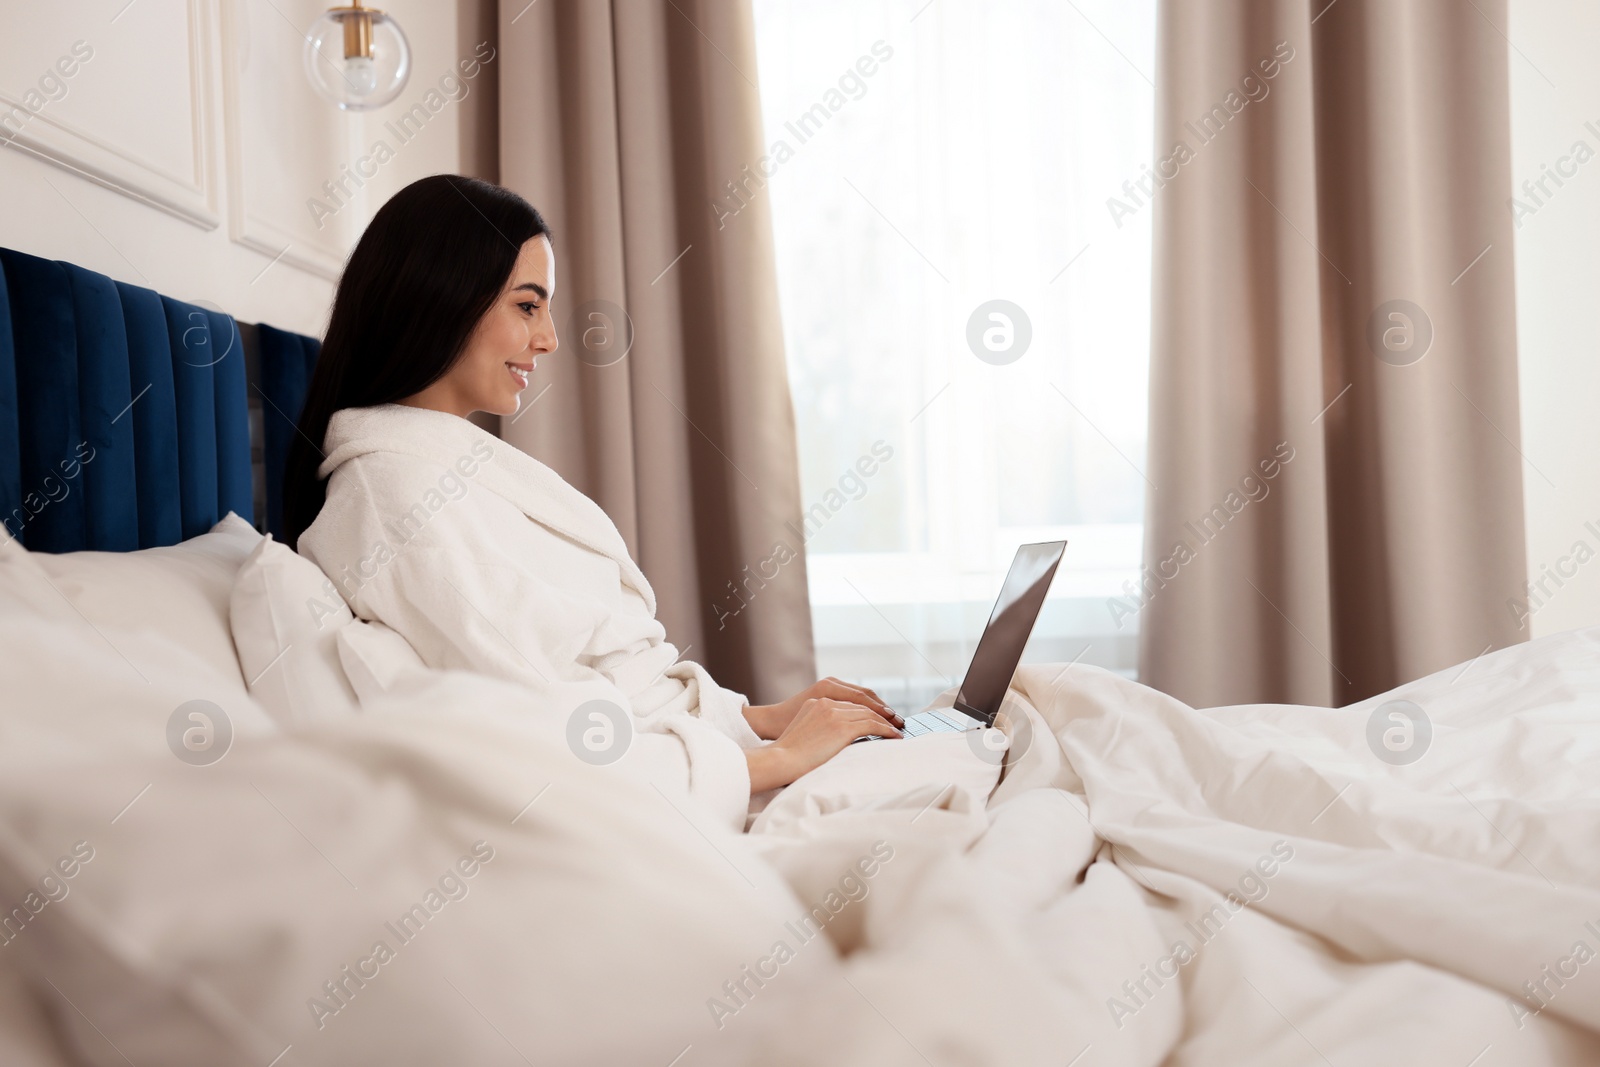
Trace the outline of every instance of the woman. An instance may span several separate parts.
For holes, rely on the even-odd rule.
[[[465,668],[523,683],[542,694],[541,704],[564,718],[594,699],[631,711],[635,731],[677,735],[687,756],[690,790],[742,827],[751,794],[790,783],[864,735],[899,737],[899,718],[872,691],[827,678],[777,705],[751,706],[742,695],[720,688],[699,665],[681,660],[655,616],[655,596],[605,512],[552,470],[468,421],[475,411],[514,415],[538,359],[558,350],[550,303],[556,291],[556,262],[548,228],[538,212],[514,192],[474,179],[440,174],[411,184],[380,208],[347,262],[289,460],[284,501],[288,542],[329,574],[359,617],[381,621],[405,636],[430,668]]]

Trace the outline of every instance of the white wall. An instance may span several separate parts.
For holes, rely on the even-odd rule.
[[[45,105],[0,132],[0,245],[70,262],[176,297],[213,305],[239,317],[320,336],[341,263],[375,208],[402,185],[432,172],[492,172],[492,145],[481,136],[497,70],[492,62],[461,90],[426,97],[493,30],[492,0],[390,0],[382,5],[405,29],[414,52],[411,79],[394,104],[359,116],[342,113],[312,92],[301,69],[302,33],[333,0],[80,0],[67,5],[0,1],[0,103]],[[381,137],[395,152],[348,202],[328,200],[321,186],[367,155]],[[402,144],[388,125],[417,103],[435,106],[418,133]],[[307,202],[318,197],[340,210],[318,223]]]
[[[1508,36],[1514,47],[1511,54],[1513,177],[1519,200],[1533,212],[1521,211],[1515,242],[1523,454],[1530,579],[1545,583],[1529,602],[1534,636],[1600,623],[1600,66],[1594,62],[1593,45],[1600,37],[1600,6],[1551,0],[1510,0]],[[1559,167],[1576,175],[1546,180],[1545,191],[1522,192],[1521,185]],[[1573,153],[1580,141],[1593,158],[1579,165]]]

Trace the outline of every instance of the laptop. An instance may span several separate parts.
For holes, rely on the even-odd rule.
[[[956,733],[993,726],[1064,551],[1067,541],[1022,544],[1018,549],[952,707],[931,709],[906,717],[903,733],[907,738],[940,733]],[[879,740],[874,734],[856,741]]]

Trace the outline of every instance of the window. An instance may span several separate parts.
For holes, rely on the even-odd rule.
[[[727,226],[758,197],[770,197],[790,376],[798,422],[811,600],[821,672],[864,680],[892,702],[918,706],[960,678],[1017,544],[1064,537],[1071,542],[1026,659],[1088,662],[1135,674],[1138,618],[1110,608],[1139,571],[1144,497],[1151,240],[1149,200],[1136,184],[1147,172],[1153,135],[1154,0],[807,0],[755,0],[760,84],[768,153],[742,185],[724,189],[717,211]]]

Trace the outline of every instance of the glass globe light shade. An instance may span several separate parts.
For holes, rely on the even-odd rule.
[[[315,91],[344,110],[365,110],[388,104],[403,90],[409,76],[411,59],[408,41],[396,21],[381,11],[362,7],[357,0],[353,6],[334,8],[324,13],[307,32],[303,56],[306,75]]]

